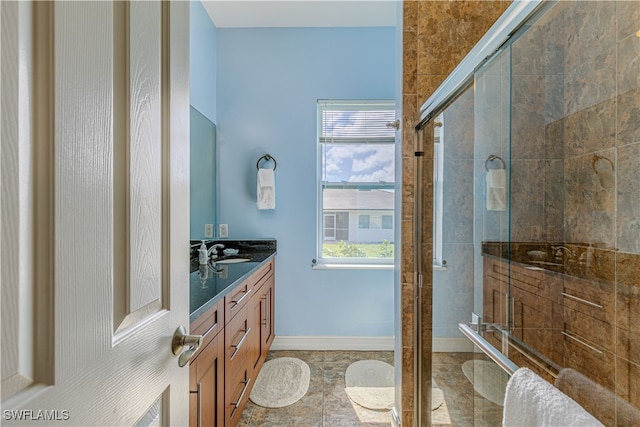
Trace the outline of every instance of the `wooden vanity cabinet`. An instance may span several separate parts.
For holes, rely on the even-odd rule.
[[[544,270],[534,270],[499,259],[484,256],[483,314],[485,322],[498,324],[504,331],[507,321],[506,313],[510,312],[509,325],[510,334],[561,368],[572,368],[611,390],[615,389],[613,368],[615,364],[614,359],[615,338],[614,317],[615,294],[613,285],[595,280],[590,280]],[[509,358],[519,366],[526,366],[553,383],[551,375],[535,364],[520,349],[510,346]],[[502,343],[499,335],[487,334],[486,339],[497,348],[501,348]]]
[[[237,425],[259,371],[263,364],[274,337],[273,321],[274,271],[274,261],[271,260],[238,285],[221,301],[191,324],[191,333],[196,334],[210,331],[215,332],[215,337],[210,337],[208,332],[204,336],[201,348],[192,360],[190,367],[190,426],[233,427]]]
[[[226,312],[232,316],[225,327],[226,347],[225,351],[226,355],[225,410],[226,416],[225,420],[226,426],[236,426],[253,387],[259,371],[266,357],[271,341],[266,346],[262,344],[263,328],[264,300],[265,286],[270,287],[271,291],[270,295],[273,296],[274,273],[274,264],[273,260],[260,268],[246,281],[238,287],[238,291],[230,293],[225,299],[226,305]],[[238,297],[246,297],[238,301]],[[246,298],[247,293],[252,296]]]
[[[540,352],[546,357],[551,358],[553,351],[553,296],[551,284],[543,271],[531,270],[499,260],[484,257],[484,274],[483,309],[484,321],[497,324],[504,330],[508,322],[511,335]],[[491,342],[494,346],[499,343],[499,338],[495,337]]]
[[[190,427],[211,426],[224,426],[224,343],[223,324],[223,309],[222,304],[218,303],[198,319],[191,324],[191,334],[203,335],[203,343],[191,362],[189,369],[190,373],[189,423]]]

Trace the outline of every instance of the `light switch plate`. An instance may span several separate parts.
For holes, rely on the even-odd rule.
[[[219,238],[228,238],[228,224],[219,224]]]
[[[214,229],[213,224],[205,224],[204,231],[204,237],[207,238],[213,238],[213,233]]]

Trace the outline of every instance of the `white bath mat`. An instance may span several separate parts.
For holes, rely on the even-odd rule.
[[[266,361],[259,373],[254,386],[250,394],[250,400],[257,405],[269,408],[278,408],[288,406],[294,403],[304,396],[308,392],[310,377],[310,370],[308,365],[300,359],[288,357],[282,357]]]
[[[347,369],[345,373],[345,390],[350,399],[359,405],[369,409],[380,410],[390,410],[394,403],[394,369],[392,365],[378,360],[362,360],[351,364]]]
[[[507,374],[497,365],[491,362],[480,360],[469,360],[463,363],[462,368],[463,372],[466,377],[473,385],[475,391],[488,400],[500,406],[503,406],[506,386],[509,378]]]

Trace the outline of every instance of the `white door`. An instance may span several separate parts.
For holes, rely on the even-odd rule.
[[[2,334],[2,425],[180,425],[188,423],[188,368],[180,368],[171,348],[171,338],[178,325],[188,326],[189,284],[189,167],[188,2],[16,2],[0,1],[1,78],[0,145],[0,258]]]

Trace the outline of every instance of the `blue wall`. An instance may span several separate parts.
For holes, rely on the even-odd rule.
[[[316,172],[317,154],[316,131],[316,99],[394,99],[396,86],[396,28],[384,28],[314,28],[218,29],[218,71],[217,102],[220,193],[218,213],[219,223],[229,223],[230,238],[259,237],[275,237],[278,241],[276,276],[276,334],[282,336],[392,336],[394,332],[394,271],[312,270],[311,261],[316,255]],[[278,163],[276,174],[276,210],[258,212],[256,205],[256,160],[265,153],[273,155]]]
[[[216,96],[217,66],[217,30],[200,1],[190,1],[190,104],[213,122],[217,123]]]
[[[216,107],[217,53],[217,30],[200,1],[190,1],[190,104],[213,123],[217,121]],[[199,239],[204,237],[204,224],[216,224],[216,182],[215,177],[216,151],[211,142],[215,140],[213,135],[206,135],[201,131],[199,137],[192,126],[191,148],[190,235],[191,239]]]

